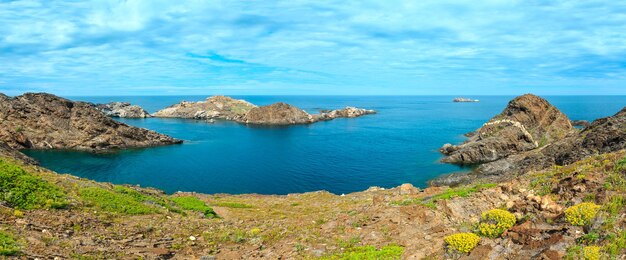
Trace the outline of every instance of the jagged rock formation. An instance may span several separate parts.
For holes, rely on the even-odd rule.
[[[29,93],[12,98],[0,94],[0,141],[6,142],[10,147],[18,149],[28,148],[39,149],[71,149],[93,151],[121,148],[143,147],[181,143],[182,141],[145,129],[130,126],[111,119],[88,103],[80,102],[74,102],[50,94],[40,93]]]
[[[441,161],[450,163],[471,164],[491,162],[515,154],[535,149],[565,137],[573,128],[568,118],[556,108],[544,99],[531,94],[527,94],[511,100],[504,111],[490,120],[472,134],[466,142],[457,146],[449,144],[445,145],[439,150],[447,156]]]
[[[444,185],[448,186],[472,182],[479,178],[491,181],[500,181],[507,180],[518,174],[523,174],[529,171],[541,169],[554,165],[567,165],[589,156],[617,151],[626,148],[626,107],[613,116],[597,119],[582,131],[569,131],[567,135],[560,138],[556,135],[547,145],[508,155],[495,160],[483,163],[468,173],[455,173],[438,177],[430,181],[431,185],[439,186]],[[448,144],[441,149],[451,149]]]
[[[104,113],[108,116],[114,117],[129,118],[147,118],[152,116],[148,112],[139,106],[135,105],[131,105],[130,103],[126,102],[111,102],[106,104],[97,104],[96,108]]]
[[[153,114],[154,117],[175,118],[204,119],[202,120],[215,119],[236,120],[240,119],[256,106],[244,100],[238,100],[225,96],[215,96],[207,98],[205,101],[193,102],[184,101],[161,110]]]
[[[308,124],[320,121],[326,121],[338,118],[351,118],[377,113],[373,110],[369,110],[352,107],[347,107],[343,109],[322,111],[321,113],[312,115],[303,110],[291,105],[280,102],[271,105],[254,108],[247,113],[239,122],[248,124],[271,125],[285,125]]]

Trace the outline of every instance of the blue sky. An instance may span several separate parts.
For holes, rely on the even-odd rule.
[[[417,95],[446,94],[450,95],[517,94],[531,92],[539,94],[626,94],[626,1],[539,1],[531,0],[509,1],[454,1],[444,0],[424,1],[322,1],[318,0],[260,1],[213,1],[207,0],[179,1],[12,1],[0,0],[0,92],[13,95],[28,91],[49,92],[61,95],[81,95],[280,94]]]

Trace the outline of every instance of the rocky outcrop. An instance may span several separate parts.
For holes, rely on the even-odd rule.
[[[27,164],[38,164],[35,160],[16,150],[5,143],[1,141],[0,142],[0,157],[10,158],[16,160],[21,161]]]
[[[121,148],[145,147],[181,143],[182,141],[145,129],[130,126],[111,119],[88,103],[80,102],[75,102],[49,94],[41,93],[30,93],[12,98],[0,94],[0,141],[6,142],[10,147],[18,149],[28,148],[39,149],[71,149],[93,151]]]
[[[563,138],[573,129],[569,119],[555,107],[543,98],[530,94],[526,94],[511,100],[503,112],[493,118],[472,134],[466,142],[460,145],[445,144],[439,151],[448,156],[441,160],[448,163],[471,164],[491,162],[519,153],[532,150]]]
[[[481,164],[469,173],[455,173],[438,177],[430,182],[434,186],[443,185],[452,186],[471,182],[480,179],[491,181],[505,181],[517,175],[533,170],[543,169],[555,165],[567,165],[593,155],[602,154],[626,149],[626,107],[616,114],[610,117],[597,119],[582,131],[572,131],[566,136],[543,147],[511,155],[507,157]]]
[[[303,110],[291,105],[280,102],[271,105],[258,107],[252,109],[238,122],[249,124],[276,125],[284,125],[307,124],[314,122],[314,120],[312,116]]]
[[[147,118],[152,116],[148,112],[139,106],[135,105],[131,105],[130,103],[126,102],[112,102],[105,104],[97,104],[96,108],[101,111],[108,116],[114,117],[127,118]]]
[[[239,120],[256,106],[244,100],[239,100],[224,96],[214,96],[208,98],[204,101],[194,102],[190,102],[184,101],[161,110],[153,114],[154,117],[173,118],[183,118],[209,120],[212,119]]]
[[[325,121],[334,119],[339,118],[353,118],[376,113],[376,111],[372,110],[365,109],[353,107],[346,107],[346,108],[335,110],[324,110],[319,114],[313,115],[314,121]]]
[[[352,107],[347,107],[343,109],[333,110],[322,110],[321,113],[312,115],[303,110],[291,105],[280,102],[271,105],[254,108],[247,113],[239,122],[248,124],[267,125],[287,125],[308,124],[320,121],[326,121],[338,118],[352,118],[370,114],[375,114],[375,111]]]

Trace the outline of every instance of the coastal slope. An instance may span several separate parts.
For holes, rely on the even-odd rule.
[[[108,117],[90,104],[82,102],[75,102],[49,94],[41,93],[28,93],[13,98],[0,94],[0,139],[12,148],[21,149],[69,149],[91,151],[98,151],[112,149],[139,147],[146,147],[179,143],[182,141],[145,129],[130,126],[116,121]]]

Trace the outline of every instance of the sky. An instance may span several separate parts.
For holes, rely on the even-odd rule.
[[[220,94],[243,95],[510,95],[528,93],[551,95],[626,94],[626,1],[540,1],[532,0],[509,1],[393,0],[364,1],[300,0],[278,1],[197,0],[57,1],[0,1],[0,92],[11,96],[27,92],[46,92],[62,95],[205,95]]]

